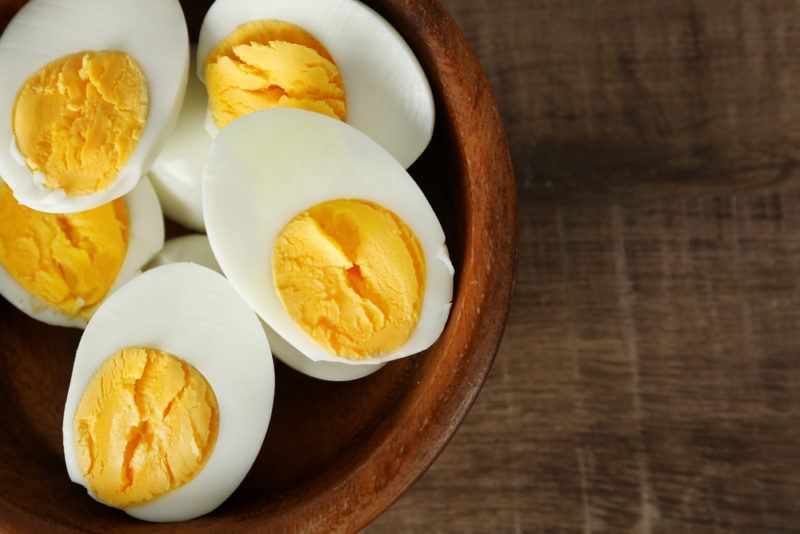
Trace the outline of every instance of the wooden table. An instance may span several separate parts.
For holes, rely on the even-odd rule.
[[[447,0],[446,4],[475,47],[491,79],[506,122],[518,179],[520,248],[516,294],[503,345],[481,395],[457,435],[428,473],[367,532],[522,532],[535,531],[776,532],[800,530],[800,2],[790,1],[676,0]]]

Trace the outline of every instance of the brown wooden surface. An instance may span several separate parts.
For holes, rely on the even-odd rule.
[[[510,159],[499,115],[481,70],[469,46],[437,0],[374,0],[367,2],[391,21],[414,49],[429,76],[437,101],[437,125],[432,144],[411,170],[442,221],[457,274],[454,305],[444,334],[424,355],[392,362],[371,377],[348,383],[328,383],[305,377],[280,364],[276,365],[276,390],[273,414],[263,448],[250,473],[234,495],[212,514],[179,525],[143,523],[91,500],[83,488],[69,481],[64,465],[61,432],[63,407],[79,332],[37,323],[0,299],[0,453],[0,532],[163,532],[354,532],[381,513],[427,468],[455,430],[478,392],[497,348],[508,309],[516,254],[516,203]],[[194,35],[209,0],[184,0]],[[0,30],[24,0],[0,0]]]
[[[446,0],[448,8],[477,51],[493,85],[507,128],[517,176],[520,216],[520,260],[514,303],[503,343],[487,383],[460,430],[428,473],[366,532],[535,532],[539,531],[732,532],[800,532],[800,3],[795,1],[555,0]]]

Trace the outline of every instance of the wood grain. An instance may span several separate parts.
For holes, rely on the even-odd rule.
[[[445,3],[476,49],[492,83],[509,135],[519,192],[520,256],[514,303],[502,347],[482,393],[452,442],[422,479],[366,532],[797,532],[800,528],[800,98],[800,8],[798,2],[637,0],[449,0]]]

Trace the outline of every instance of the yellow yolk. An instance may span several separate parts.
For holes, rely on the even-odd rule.
[[[0,264],[26,290],[63,313],[78,316],[102,300],[113,285],[127,252],[129,219],[125,201],[120,199],[85,212],[70,214],[50,214],[34,211],[17,203],[8,185],[0,183]]]
[[[242,116],[258,110],[279,107],[299,108],[317,112],[342,120],[346,119],[346,104],[342,77],[333,59],[323,45],[302,28],[286,22],[270,20],[248,22],[236,29],[209,54],[205,66],[205,80],[209,96],[209,105],[214,121],[220,129]]]
[[[145,126],[148,110],[148,91],[146,79],[139,66],[131,56],[117,51],[84,52],[63,57],[43,67],[29,78],[17,95],[13,116],[13,127],[16,145],[31,171],[42,174],[45,187],[52,189],[63,189],[67,195],[87,195],[107,188],[114,180],[134,150]]]
[[[425,285],[425,257],[418,240],[408,226],[393,213],[376,204],[360,200],[341,199],[322,203],[296,216],[281,232],[276,241],[272,255],[274,283],[281,300],[289,315],[300,327],[328,352],[351,359],[365,358],[386,353],[403,345],[415,328],[423,301]]]
[[[129,348],[116,353],[104,363],[83,393],[73,423],[79,467],[95,497],[117,508],[145,503],[187,483],[201,471],[210,456],[216,441],[219,420],[217,400],[210,385],[195,368],[172,355],[150,348]]]

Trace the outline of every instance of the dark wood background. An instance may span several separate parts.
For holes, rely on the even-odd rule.
[[[502,347],[482,393],[451,444],[415,486],[368,529],[368,533],[425,532],[635,531],[640,532],[800,532],[800,2],[711,0],[446,0],[447,6],[476,49],[491,80],[505,120],[517,175],[520,217],[520,254],[515,300]]]

